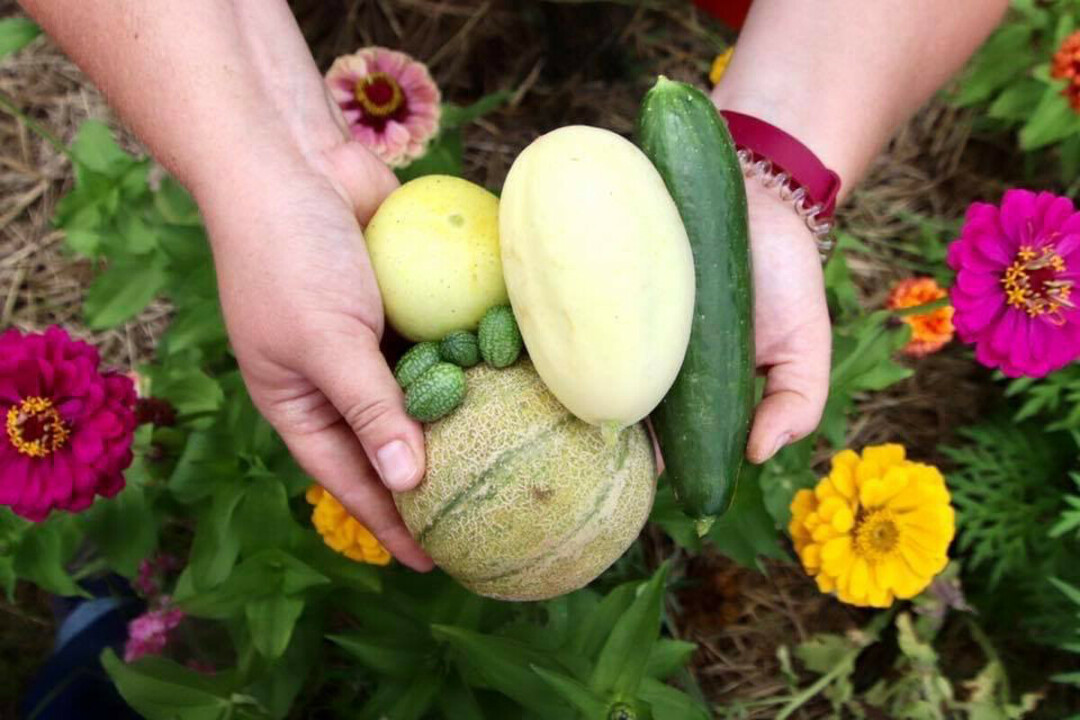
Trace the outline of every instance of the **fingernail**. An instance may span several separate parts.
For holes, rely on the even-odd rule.
[[[793,436],[789,431],[779,436],[770,454],[765,459],[766,461],[772,458],[790,442]]]
[[[400,491],[411,489],[411,482],[416,472],[417,466],[410,449],[404,441],[395,440],[378,449],[376,456],[379,473],[385,485],[391,490]]]

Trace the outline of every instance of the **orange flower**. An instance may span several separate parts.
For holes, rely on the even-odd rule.
[[[312,522],[327,546],[339,553],[357,562],[379,565],[387,565],[391,559],[390,554],[367,528],[349,514],[347,510],[333,496],[318,485],[314,485],[307,490],[306,499],[313,507]]]
[[[1053,57],[1051,73],[1053,78],[1067,80],[1070,84],[1061,92],[1069,101],[1074,110],[1080,113],[1080,31],[1076,31],[1066,38]]]
[[[712,63],[709,75],[710,82],[714,85],[720,82],[732,58],[734,51],[734,46],[730,46],[727,50],[717,55]]]
[[[953,307],[946,306],[925,314],[903,316],[902,320],[912,328],[912,338],[903,350],[906,355],[921,356],[938,351],[953,338]],[[946,297],[947,292],[931,278],[910,278],[898,282],[892,290],[887,301],[887,308],[894,310],[920,306]]]

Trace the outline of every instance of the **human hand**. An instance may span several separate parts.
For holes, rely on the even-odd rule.
[[[753,179],[747,181],[751,251],[754,277],[756,365],[766,378],[764,397],[756,410],[747,448],[747,458],[755,463],[765,462],[784,446],[811,433],[819,423],[827,398],[830,371],[831,333],[821,265],[813,236],[791,205]]]
[[[379,348],[384,322],[381,298],[360,229],[398,181],[390,170],[355,142],[342,142],[308,156],[298,153],[263,159],[246,175],[247,185],[238,191],[235,182],[207,190],[200,199],[213,242],[221,299],[232,345],[254,403],[282,437],[299,464],[367,527],[397,559],[415,570],[429,570],[433,563],[408,533],[386,488],[398,491],[414,488],[425,472],[422,428],[405,414],[402,394]]]

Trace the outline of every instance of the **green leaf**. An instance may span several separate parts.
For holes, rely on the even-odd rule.
[[[1076,134],[1064,140],[1059,147],[1060,159],[1060,172],[1061,182],[1066,185],[1072,183],[1080,174],[1080,134]]]
[[[703,706],[684,692],[650,677],[645,677],[637,697],[651,706],[654,719],[661,720],[668,718],[678,718],[682,720],[707,720],[710,716],[708,709]]]
[[[169,224],[179,225],[201,226],[202,222],[198,207],[191,196],[180,183],[170,176],[162,178],[158,191],[154,193],[154,206]]]
[[[824,269],[825,285],[830,307],[836,315],[843,317],[855,315],[861,310],[855,285],[851,277],[846,260],[846,255],[842,252],[836,252],[830,258]],[[845,240],[851,236],[842,233],[838,238],[837,249],[844,250]]]
[[[120,148],[113,138],[112,132],[108,126],[98,120],[88,120],[80,126],[71,148],[72,157],[84,167],[98,173],[119,177],[123,175],[136,160]]]
[[[1069,12],[1063,12],[1059,15],[1057,24],[1055,28],[1053,43],[1054,48],[1060,47],[1067,38],[1074,32],[1076,23],[1073,15]]]
[[[449,129],[439,134],[429,145],[425,154],[404,168],[400,168],[394,171],[402,184],[419,177],[434,174],[460,176],[463,171],[463,141],[460,131],[456,129]]]
[[[833,634],[818,634],[797,646],[795,650],[795,656],[811,671],[818,674],[827,674],[843,662],[851,662],[853,667],[854,658],[850,656],[856,646],[844,636]]]
[[[688,664],[697,647],[695,643],[677,640],[659,639],[653,647],[648,659],[645,675],[662,680],[666,680]]]
[[[232,521],[237,507],[243,495],[244,485],[236,481],[219,486],[215,494],[210,507],[202,516],[196,528],[190,559],[194,587],[201,590],[217,586],[227,578],[232,570],[240,551],[240,543]]]
[[[190,434],[169,480],[169,491],[182,503],[194,503],[209,497],[222,483],[231,481],[233,475],[239,472],[236,461],[235,452],[230,443],[219,433],[213,429],[203,432],[194,432]]]
[[[291,514],[284,487],[281,482],[271,475],[261,474],[249,480],[242,499],[236,511],[234,521],[235,529],[243,552],[252,554],[265,549],[279,547],[287,543],[294,529],[299,529]]]
[[[1025,151],[1031,151],[1080,133],[1080,114],[1073,110],[1066,98],[1060,94],[1059,87],[1048,85],[1040,102],[1031,113],[1030,118],[1020,132],[1020,146]]]
[[[148,720],[223,720],[233,717],[230,685],[231,677],[226,675],[211,677],[189,670],[161,657],[148,657],[131,664],[122,662],[111,649],[106,649],[101,656],[102,665],[127,703]]]
[[[14,595],[17,579],[14,568],[14,558],[10,556],[4,555],[0,557],[0,590],[2,590],[10,603],[14,603]]]
[[[55,515],[47,521],[29,527],[24,533],[14,554],[14,570],[17,576],[29,580],[49,592],[63,596],[90,596],[79,587],[67,570],[66,565],[77,547],[81,535],[74,524],[74,515]]]
[[[214,299],[187,300],[176,312],[162,341],[168,353],[176,353],[184,350],[224,344],[227,339],[226,331],[219,303]]]
[[[135,212],[127,212],[120,215],[117,220],[118,232],[123,239],[125,251],[135,255],[141,255],[148,254],[157,249],[157,235],[154,229],[141,217]]]
[[[653,507],[650,514],[649,521],[658,525],[680,546],[692,552],[699,552],[701,548],[701,541],[696,528],[696,522],[685,514],[679,506],[670,483],[666,480],[666,474],[662,474],[658,481]]]
[[[95,544],[116,572],[130,578],[136,574],[140,561],[150,556],[158,545],[158,523],[146,498],[144,489],[137,485],[130,484],[112,499],[99,498],[92,507],[80,516],[88,536]]]
[[[575,637],[571,648],[572,652],[591,659],[598,655],[616,624],[633,602],[640,583],[632,582],[621,585],[610,591],[588,616],[582,630]]]
[[[305,614],[296,625],[292,640],[283,656],[261,677],[245,689],[266,709],[271,718],[282,720],[289,717],[297,698],[315,667],[321,664],[323,649],[323,619],[320,612],[314,611]]]
[[[363,592],[376,593],[381,590],[382,585],[379,573],[374,566],[357,562],[337,553],[325,545],[321,538],[312,532],[304,532],[299,540],[294,543],[291,549],[302,560],[321,574],[332,579],[335,584]]]
[[[165,285],[167,276],[164,260],[158,256],[119,256],[110,262],[106,270],[96,277],[86,294],[83,308],[87,324],[93,329],[104,329],[114,327],[130,319],[147,307]]]
[[[375,694],[365,705],[359,716],[361,720],[420,720],[425,717],[441,691],[445,677],[431,670],[418,673],[407,682],[383,683]]]
[[[601,651],[589,683],[590,688],[599,696],[635,697],[647,667],[652,648],[659,633],[663,604],[665,585],[669,564],[665,563],[656,571],[651,579],[643,585],[634,601],[616,624]]]
[[[472,104],[464,107],[448,104],[443,104],[440,122],[440,129],[444,131],[459,128],[493,111],[511,98],[513,94],[510,90],[502,90],[484,96]]]
[[[224,400],[224,393],[219,383],[197,367],[179,363],[175,366],[160,370],[156,368],[150,373],[150,377],[154,396],[169,401],[180,416],[211,413],[220,408]]]
[[[761,466],[746,464],[737,485],[731,508],[716,520],[708,534],[718,551],[740,564],[749,567],[757,567],[759,557],[781,558],[785,557],[779,541],[779,533],[765,505],[760,484]]]
[[[555,690],[555,692],[588,718],[604,718],[607,713],[607,701],[593,694],[591,690],[579,681],[562,673],[533,665],[532,669],[536,673]]]
[[[337,644],[367,667],[377,673],[406,681],[415,675],[418,669],[426,664],[429,654],[415,649],[397,646],[393,634],[378,636],[367,633],[349,633],[351,634],[329,635],[328,639]]]
[[[485,716],[483,711],[470,686],[462,680],[449,680],[444,684],[443,689],[437,700],[443,717],[447,720],[484,720]]]
[[[1034,51],[1031,43],[1032,27],[1021,24],[1005,24],[986,43],[972,62],[967,73],[962,79],[961,88],[956,98],[956,102],[961,105],[971,105],[988,99],[1001,88],[1030,68],[1034,58]]]
[[[460,628],[444,625],[431,625],[431,631],[436,640],[448,643],[460,653],[460,661],[477,674],[484,684],[508,696],[527,708],[546,717],[567,717],[567,706],[553,695],[549,686],[532,669],[533,665],[558,669],[550,658],[517,641],[485,635]]]
[[[253,600],[244,607],[253,644],[262,655],[271,660],[279,658],[287,649],[295,625],[304,609],[305,603],[303,599],[281,595],[275,595]]]
[[[41,29],[37,24],[27,18],[9,18],[0,21],[0,59],[19,50],[27,45],[41,34]]]
[[[1002,92],[990,106],[987,111],[990,117],[1006,120],[1025,120],[1032,114],[1032,109],[1039,104],[1046,90],[1046,85],[1033,79],[1025,78],[1015,83]]]
[[[763,494],[764,503],[776,526],[785,529],[790,521],[790,505],[798,490],[812,487],[817,484],[818,479],[812,468],[816,437],[812,435],[785,447],[764,465],[758,484]]]

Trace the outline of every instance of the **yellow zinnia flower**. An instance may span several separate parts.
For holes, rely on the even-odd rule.
[[[833,456],[831,471],[813,490],[800,490],[792,500],[789,530],[803,567],[817,582],[821,592],[834,593],[841,601],[858,606],[889,607],[895,598],[907,599],[919,594],[948,563],[947,550],[955,531],[955,515],[943,477],[937,468],[905,459],[905,449],[898,444],[865,447],[861,457],[850,449]]]
[[[349,514],[336,498],[319,486],[314,484],[306,493],[306,500],[314,506],[312,514],[312,522],[327,546],[355,561],[377,565],[387,565],[390,561],[391,555],[367,528]]]
[[[715,57],[710,70],[709,79],[713,85],[719,83],[729,64],[734,52],[734,46],[730,46],[729,48]]]

